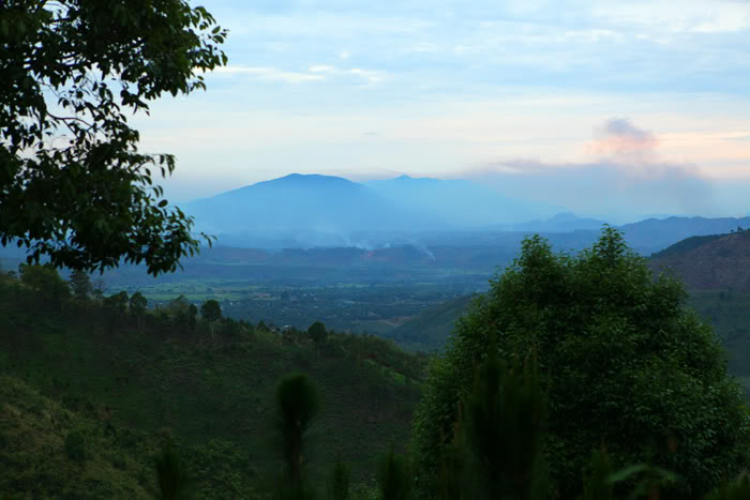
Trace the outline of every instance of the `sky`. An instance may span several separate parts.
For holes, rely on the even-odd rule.
[[[145,151],[175,153],[179,168],[164,184],[168,197],[181,202],[296,172],[338,175],[358,181],[403,175],[469,179],[489,185],[503,194],[558,204],[583,215],[633,216],[656,214],[746,215],[750,210],[750,10],[750,1],[502,1],[407,0],[370,2],[273,0],[248,2],[206,0],[202,3],[230,33],[224,48],[230,63],[206,77],[208,91],[177,98],[165,97],[153,104],[151,115],[135,117]]]

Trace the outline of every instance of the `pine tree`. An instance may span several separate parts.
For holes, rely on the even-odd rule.
[[[327,500],[347,500],[349,495],[350,471],[348,466],[341,461],[341,455],[339,453],[327,485]]]
[[[412,473],[406,458],[395,453],[392,445],[389,453],[382,458],[378,470],[378,483],[380,494],[379,500],[408,500],[412,498]]]
[[[155,464],[157,476],[157,481],[159,489],[156,498],[159,500],[187,500],[193,497],[190,479],[186,467],[175,450],[171,441],[169,439],[165,444],[160,454],[155,457]]]

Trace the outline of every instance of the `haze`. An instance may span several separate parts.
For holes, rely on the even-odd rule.
[[[347,2],[237,2],[209,0],[203,4],[231,32],[226,47],[230,65],[207,77],[209,91],[183,99],[164,99],[155,104],[150,117],[136,117],[144,150],[177,154],[179,170],[164,185],[174,201],[189,201],[296,172],[342,176],[355,182],[408,176],[471,180],[504,195],[561,207],[577,214],[625,223],[652,214],[739,216],[747,214],[746,195],[750,182],[750,101],[747,96],[750,67],[745,51],[750,41],[750,4],[745,2],[501,2],[399,2],[375,2],[353,6]]]

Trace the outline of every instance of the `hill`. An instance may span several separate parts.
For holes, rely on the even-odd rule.
[[[733,233],[690,237],[653,255],[649,264],[655,272],[670,271],[676,273],[690,290],[719,290],[729,289],[746,292],[750,292],[750,231],[741,231]]]
[[[373,461],[393,443],[406,443],[413,408],[419,397],[424,364],[423,359],[403,352],[380,338],[330,333],[325,344],[316,348],[306,334],[292,330],[283,334],[226,319],[213,327],[199,319],[192,327],[183,302],[179,301],[138,318],[122,307],[94,301],[59,300],[35,291],[5,276],[0,282],[0,376],[20,378],[36,392],[46,395],[56,406],[68,401],[86,405],[121,432],[155,436],[168,431],[180,444],[198,483],[199,498],[249,498],[254,490],[247,486],[271,477],[278,469],[278,455],[272,438],[273,396],[276,382],[287,373],[304,370],[319,386],[323,397],[323,412],[315,426],[316,446],[309,458],[313,476],[324,478],[337,453],[352,466],[355,481],[366,481],[375,469]]]
[[[559,213],[547,220],[535,220],[520,224],[514,224],[511,230],[528,233],[530,232],[547,233],[565,233],[577,231],[599,231],[606,222],[598,219],[586,218],[579,217],[571,213]]]
[[[14,377],[0,375],[0,472],[0,495],[7,494],[13,499],[32,498],[91,499],[138,499],[153,498],[156,482],[151,460],[156,451],[158,439],[148,434],[134,432],[119,427],[109,426],[97,415],[93,406],[80,399],[66,399],[64,404],[45,396],[28,384]]]
[[[396,342],[403,347],[410,350],[427,352],[434,351],[441,351],[446,347],[450,334],[453,330],[455,322],[467,312],[470,303],[476,295],[471,294],[452,300],[431,308],[387,333],[383,336]]]
[[[729,217],[712,218],[698,217],[687,217],[674,216],[663,219],[648,219],[634,223],[619,226],[629,244],[635,249],[646,255],[656,252],[685,239],[695,236],[703,236],[727,233],[740,227],[750,227],[750,217],[739,218]]]

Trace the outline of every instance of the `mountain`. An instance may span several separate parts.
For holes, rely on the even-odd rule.
[[[418,223],[425,224],[425,219],[401,212],[376,194],[362,185],[339,177],[316,175],[292,174],[278,179],[262,182],[189,203],[185,210],[195,217],[199,229],[219,233],[257,232],[262,233],[293,234],[301,232],[335,233],[368,230],[406,230]]]
[[[370,181],[365,184],[384,198],[392,202],[406,212],[422,209],[436,215],[449,226],[455,229],[472,229],[492,225],[516,223],[536,217],[549,216],[561,210],[559,207],[544,203],[538,203],[504,196],[491,188],[466,180],[443,180],[431,178],[415,178],[404,175],[393,179]]]
[[[690,290],[718,290],[729,289],[739,291],[750,292],[750,231],[744,230],[735,233],[690,237],[653,255],[650,264],[656,272],[669,271],[676,273]]]
[[[251,185],[188,203],[183,209],[196,219],[196,229],[219,236],[222,244],[233,246],[253,246],[263,248],[351,246],[369,248],[406,240],[402,235],[431,231],[469,230],[493,225],[514,223],[536,217],[553,215],[560,208],[506,197],[489,188],[464,180],[443,180],[402,176],[397,178],[360,184],[336,176],[292,174],[284,177]]]
[[[606,222],[601,220],[589,218],[582,218],[570,213],[559,213],[547,220],[535,220],[524,223],[512,225],[512,231],[530,232],[553,233],[592,230],[599,231]]]
[[[750,217],[739,218],[727,217],[720,218],[686,217],[671,216],[665,219],[649,219],[635,223],[619,226],[629,244],[635,249],[646,255],[663,249],[689,237],[727,233],[739,227],[750,228]]]

